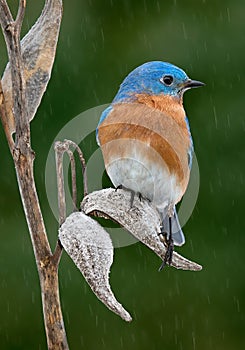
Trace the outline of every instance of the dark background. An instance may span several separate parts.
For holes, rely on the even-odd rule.
[[[185,95],[185,106],[189,117],[200,169],[201,183],[198,201],[192,216],[184,228],[186,235],[186,245],[177,251],[203,265],[203,271],[194,273],[168,268],[162,272],[158,272],[160,261],[151,251],[139,243],[116,250],[111,273],[111,283],[116,296],[131,313],[134,319],[130,325],[109,311],[95,297],[79,272],[67,255],[63,254],[60,269],[61,298],[70,349],[177,349],[181,350],[240,349],[245,346],[245,334],[244,229],[244,178],[245,120],[244,116],[245,28],[244,14],[245,5],[243,0],[204,0],[128,1],[65,0],[63,21],[51,80],[35,119],[32,123],[32,144],[36,154],[35,168],[38,191],[52,247],[55,243],[58,225],[49,207],[46,196],[44,174],[47,155],[54,137],[68,121],[84,110],[111,101],[125,75],[139,64],[151,60],[169,61],[183,68],[191,77],[206,82],[205,88],[189,92]],[[2,130],[0,130],[0,339],[0,349],[46,349],[46,341],[43,327],[39,285],[31,244],[21,204],[13,165]],[[34,22],[43,6],[43,1],[28,1],[23,35]],[[0,71],[2,72],[7,61],[5,46],[0,36]],[[91,152],[91,143],[85,146],[85,153]],[[9,1],[12,8],[16,8],[17,1]]]

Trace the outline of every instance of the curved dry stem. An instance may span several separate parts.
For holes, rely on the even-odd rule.
[[[75,159],[72,151],[71,150],[67,150],[67,153],[70,159],[71,167],[71,171],[72,189],[72,193],[73,205],[73,209],[74,211],[78,211],[77,204],[77,189],[76,172],[76,168]]]
[[[54,148],[55,150],[56,167],[57,181],[58,197],[59,217],[59,225],[60,225],[65,221],[66,215],[66,208],[65,195],[64,182],[63,161],[63,156],[66,151],[66,148],[62,142],[58,141],[57,141]]]
[[[19,0],[19,6],[18,11],[15,22],[16,24],[16,29],[18,32],[19,37],[20,35],[21,29],[25,13],[26,5],[26,0]]]
[[[79,146],[74,142],[66,139],[66,140],[63,141],[66,142],[67,145],[74,147],[78,154],[82,169],[83,178],[84,192],[84,198],[88,193],[87,176],[87,172],[86,163],[82,152]]]

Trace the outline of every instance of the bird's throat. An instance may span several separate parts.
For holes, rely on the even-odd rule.
[[[181,126],[186,127],[185,118],[186,115],[184,110],[182,101],[182,97],[178,97],[167,95],[155,95],[141,94],[137,94],[136,97],[137,98],[137,102],[144,104],[152,108],[159,110],[165,114],[171,117]]]

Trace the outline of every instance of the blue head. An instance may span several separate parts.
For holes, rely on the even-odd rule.
[[[151,62],[148,62],[134,69],[123,81],[118,92],[113,101],[114,102],[119,102],[125,100],[135,100],[135,94],[141,94],[158,95],[162,94],[169,95],[176,97],[182,97],[183,93],[188,89],[195,87],[203,86],[204,84],[198,81],[191,80],[183,70],[169,63],[158,61]]]

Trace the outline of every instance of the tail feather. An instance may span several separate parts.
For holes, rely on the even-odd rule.
[[[182,246],[185,242],[185,237],[180,225],[177,213],[176,208],[174,208],[174,214],[172,217],[172,222],[171,220],[172,228],[172,238],[175,246]],[[165,232],[169,233],[169,218],[167,214],[163,215],[163,228]]]

